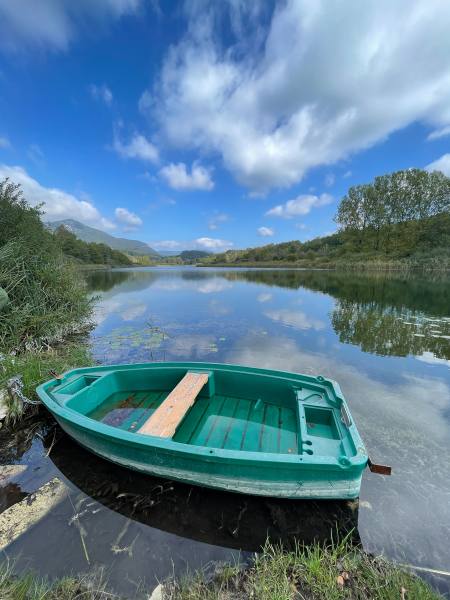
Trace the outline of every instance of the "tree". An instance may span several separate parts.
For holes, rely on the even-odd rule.
[[[400,249],[407,239],[409,245],[419,237],[424,220],[450,211],[450,179],[440,172],[429,172],[418,169],[409,169],[375,177],[372,184],[360,185],[351,187],[340,203],[335,219],[350,241],[357,239],[360,248],[365,240],[374,250],[379,250],[382,245],[386,253]],[[396,236],[392,235],[392,227],[396,226]]]

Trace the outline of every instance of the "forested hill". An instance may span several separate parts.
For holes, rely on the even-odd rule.
[[[128,266],[133,264],[129,258],[123,253],[113,249],[107,245],[102,243],[88,243],[79,239],[70,231],[62,225],[54,232],[55,239],[65,255],[73,259],[78,262],[95,265]]]
[[[116,237],[98,229],[85,225],[73,219],[66,219],[49,223],[49,227],[54,231],[62,225],[79,239],[85,242],[90,243],[104,244],[115,250],[131,255],[140,256],[158,257],[159,255],[155,250],[142,241]]]
[[[340,203],[335,219],[339,227],[338,233],[325,237],[320,237],[303,243],[298,240],[243,250],[232,250],[202,260],[203,264],[269,265],[288,264],[299,266],[344,266],[354,264],[381,265],[385,263],[450,268],[450,179],[438,171],[430,173],[417,169],[412,169],[376,177],[373,183],[351,187]]]

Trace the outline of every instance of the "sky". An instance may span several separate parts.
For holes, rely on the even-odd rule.
[[[0,0],[0,175],[21,184],[26,198],[33,205],[44,202],[45,221],[72,218],[115,235],[142,240],[159,250],[199,249],[216,252],[296,239],[303,241],[336,231],[333,219],[340,199],[350,186],[371,181],[377,175],[412,167],[441,170],[450,177],[450,2],[443,0],[296,0],[279,2],[238,0],[171,2],[167,0]]]

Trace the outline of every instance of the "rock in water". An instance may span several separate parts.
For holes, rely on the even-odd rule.
[[[0,554],[10,544],[26,531],[38,522],[66,497],[68,489],[61,480],[56,477],[31,494],[24,499],[8,508],[0,514]]]

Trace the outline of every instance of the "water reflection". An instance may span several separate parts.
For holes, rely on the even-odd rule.
[[[111,464],[80,449],[65,435],[52,460],[67,479],[87,495],[108,508],[140,523],[197,542],[249,552],[258,551],[268,538],[275,543],[281,542],[290,549],[297,542],[330,541],[332,535],[345,536],[351,532],[355,534],[358,510],[355,502],[309,502],[259,498],[194,487],[138,474]]]
[[[26,471],[0,491],[2,507],[15,502],[56,475],[64,481],[69,490],[68,498],[8,549],[9,556],[21,556],[19,563],[53,575],[66,574],[68,563],[74,571],[105,565],[111,567],[113,588],[127,594],[138,579],[160,580],[175,570],[178,574],[222,560],[245,560],[267,537],[290,546],[295,540],[328,539],[332,530],[344,533],[356,525],[365,548],[405,563],[449,571],[450,507],[450,424],[449,279],[378,275],[368,276],[319,271],[160,268],[93,272],[88,277],[91,292],[100,296],[96,314],[97,324],[91,338],[94,355],[101,364],[158,360],[201,360],[237,363],[323,375],[338,380],[373,458],[394,466],[391,479],[365,473],[359,513],[344,503],[306,503],[257,499],[171,484],[141,476],[109,464],[83,451],[64,436],[58,437],[49,457],[45,457],[53,439],[47,428],[23,431],[13,443],[2,447],[1,461],[26,464]],[[80,530],[83,534],[90,562],[86,561]],[[448,582],[434,581],[442,590],[448,590]],[[78,513],[81,530],[72,518]]]
[[[438,358],[450,359],[450,318],[446,316],[450,311],[450,281],[444,276],[439,276],[434,279],[419,279],[406,275],[400,278],[385,274],[376,274],[369,276],[345,273],[310,271],[254,270],[256,271],[228,272],[225,277],[231,280],[244,280],[267,285],[273,285],[296,289],[301,287],[330,294],[337,300],[331,316],[331,323],[341,342],[359,345],[363,351],[382,355],[405,356],[412,354],[430,360],[430,354]],[[305,328],[303,314],[282,309],[268,314],[273,318]],[[319,329],[318,324],[312,323],[313,328]]]
[[[438,358],[450,359],[450,319],[442,318],[433,319],[425,317],[423,313],[407,312],[390,307],[376,306],[369,304],[360,304],[345,300],[337,303],[332,315],[332,324],[341,342],[359,345],[363,351],[382,355],[403,356],[410,354],[425,358],[430,354]]]
[[[431,376],[419,376],[406,370],[400,372],[397,377],[384,377],[376,372],[372,374],[355,364],[348,363],[343,356],[332,357],[324,352],[311,353],[303,350],[289,337],[268,338],[251,334],[243,339],[227,357],[227,361],[264,367],[323,374],[339,381],[348,400],[359,429],[372,456],[387,462],[394,468],[391,478],[381,478],[368,472],[364,474],[361,492],[361,506],[359,518],[359,531],[365,548],[376,553],[384,553],[402,563],[431,567],[449,571],[448,541],[450,537],[450,463],[442,458],[450,454],[450,393],[449,380]],[[448,579],[440,582],[441,589],[448,591]]]
[[[98,458],[77,445],[48,419],[35,421],[34,428],[40,448],[40,463],[32,462],[27,445],[18,446],[25,454],[16,457],[26,465],[22,474],[0,489],[0,511],[16,504],[47,481],[58,477],[64,490],[39,520],[31,520],[32,526],[5,548],[6,556],[14,558],[16,569],[30,569],[53,576],[104,569],[111,590],[133,598],[139,584],[144,584],[151,589],[160,581],[173,575],[180,577],[186,573],[201,569],[208,573],[224,562],[247,563],[268,539],[291,549],[296,543],[318,541],[324,543],[346,536],[358,543],[357,525],[358,507],[357,502],[299,502],[251,497],[198,488],[138,474]]]
[[[323,293],[336,299],[331,311],[330,324],[342,343],[358,345],[363,351],[384,356],[404,356],[413,355],[428,363],[435,359],[449,361],[450,354],[450,280],[443,275],[431,280],[404,275],[400,277],[386,274],[363,276],[355,274],[318,271],[286,270],[256,270],[170,269],[96,272],[89,275],[89,287],[94,292],[111,290],[112,294],[104,294],[96,321],[102,321],[108,314],[120,313],[123,321],[131,321],[144,316],[150,303],[131,300],[130,295],[153,288],[155,292],[179,292],[209,295],[222,294],[232,289],[232,282],[244,282],[293,290],[305,289]],[[323,320],[309,317],[298,307],[282,307],[264,309],[264,315],[273,320],[298,329],[324,330],[327,326]],[[195,341],[191,335],[183,347],[178,340],[173,349],[176,356],[195,347],[199,349],[198,358],[209,348],[215,351],[214,342],[208,333]],[[163,340],[153,332],[144,330],[139,338],[128,340],[131,346],[144,346],[155,350]],[[226,303],[216,297],[209,302],[208,311],[216,317],[229,315],[233,303]],[[108,342],[114,350],[127,330],[119,328],[112,333],[112,339]],[[267,305],[274,299],[272,293],[264,292],[257,295],[256,302]],[[242,290],[241,286],[234,295],[235,299]],[[237,324],[233,318],[233,327]]]

